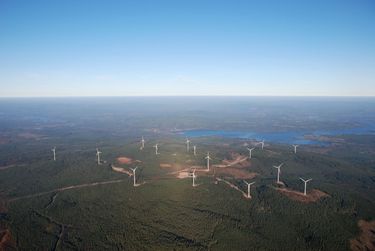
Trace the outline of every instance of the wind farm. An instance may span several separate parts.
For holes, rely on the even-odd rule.
[[[0,251],[78,250],[185,251],[267,251],[284,250],[307,251],[375,251],[375,83],[375,14],[373,1],[281,1],[277,0],[263,1],[112,1],[50,1],[2,0],[0,7]]]
[[[57,140],[57,131],[50,132],[50,125],[41,131],[38,124],[30,132],[30,121],[21,130],[29,130],[28,139],[17,133],[8,143],[0,145],[2,164],[0,171],[2,201],[8,211],[2,211],[1,223],[9,227],[9,234],[18,247],[23,248],[35,245],[40,249],[46,248],[69,249],[89,247],[94,249],[121,244],[126,249],[154,249],[158,247],[165,249],[180,247],[190,250],[210,249],[223,250],[240,250],[252,246],[271,250],[276,246],[257,234],[257,230],[265,232],[279,245],[303,250],[309,246],[317,250],[321,247],[300,236],[307,233],[320,236],[320,241],[329,248],[341,250],[350,249],[350,243],[360,243],[357,222],[364,221],[371,225],[374,209],[371,174],[371,156],[370,152],[358,162],[358,154],[349,159],[343,152],[352,153],[375,148],[371,140],[361,146],[356,142],[364,136],[358,135],[341,135],[322,138],[323,143],[305,143],[297,152],[291,151],[291,145],[297,145],[293,139],[285,143],[270,138],[264,134],[249,138],[221,136],[207,136],[205,131],[191,130],[192,126],[186,126],[186,131],[175,130],[176,121],[171,120],[170,127],[152,128],[135,124],[133,128],[115,127],[115,122],[102,127],[105,132],[98,134],[95,127],[87,138],[87,129],[78,129],[74,135],[66,136],[64,124],[60,129],[61,137]],[[118,244],[111,244],[95,233],[84,229],[97,229],[99,225]],[[134,242],[130,239],[116,237],[118,233],[129,234],[144,240]],[[290,227],[289,222],[297,225],[303,222],[310,224],[311,228]],[[282,239],[278,239],[280,232],[273,228],[276,223],[285,234]],[[334,239],[326,237],[329,231],[339,231]],[[124,224],[129,227],[114,231],[110,229]],[[337,222],[346,222],[342,227],[332,223],[332,218]],[[232,124],[233,130],[240,130],[240,124]],[[147,125],[147,116],[138,123]],[[262,151],[261,142],[268,140]],[[86,138],[77,139],[78,132]],[[66,120],[79,121],[74,116]],[[54,159],[53,149],[59,150]],[[19,149],[16,153],[11,151],[12,147]],[[176,111],[176,118],[181,111],[179,107]],[[122,116],[114,115],[113,121]],[[306,120],[306,128],[312,124]],[[294,238],[302,238],[297,244]],[[29,236],[33,228],[33,239]],[[288,235],[294,235],[292,242]],[[31,133],[39,136],[30,137]],[[302,216],[295,218],[296,213]],[[374,137],[370,133],[366,137]]]

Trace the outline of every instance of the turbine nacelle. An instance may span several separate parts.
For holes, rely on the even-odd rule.
[[[211,158],[209,154],[209,152],[208,152],[206,157],[204,158],[210,160],[211,160]]]
[[[279,169],[285,164],[283,163],[282,162],[279,166],[275,166],[275,165],[272,167]]]

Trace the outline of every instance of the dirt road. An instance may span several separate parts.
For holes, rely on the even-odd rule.
[[[126,181],[128,181],[128,179],[121,179],[117,180],[113,180],[100,182],[86,183],[87,184],[74,185],[60,188],[44,192],[28,195],[17,197],[7,200],[10,202],[17,201],[22,199],[26,199],[30,198],[37,197],[48,194],[53,193],[55,193],[68,190],[83,188],[88,187],[92,187],[96,186],[109,184],[120,183]]]
[[[246,193],[241,190],[240,188],[233,184],[223,179],[219,178],[216,177],[216,178],[217,181],[221,181],[225,183],[231,187],[232,188],[242,193],[242,195],[246,198],[248,198]]]

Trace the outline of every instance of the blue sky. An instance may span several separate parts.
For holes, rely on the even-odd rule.
[[[326,96],[375,96],[375,1],[369,0],[297,0],[221,1],[195,0],[151,1],[135,0],[131,1],[83,0],[38,1],[0,0],[0,96],[120,96],[183,95]]]

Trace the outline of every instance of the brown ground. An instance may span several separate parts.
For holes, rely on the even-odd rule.
[[[215,168],[215,174],[218,175],[227,175],[235,178],[236,179],[251,179],[258,175],[258,174],[253,172],[249,172],[243,169],[234,168],[230,167],[225,167],[227,168]]]
[[[170,170],[174,170],[176,171],[186,169],[190,166],[186,165],[185,165],[177,163],[173,163],[171,164],[167,163],[163,163],[164,167],[162,167],[160,164],[160,168],[167,168]],[[170,167],[167,167],[168,166]]]
[[[161,163],[159,166],[160,168],[169,170],[173,171],[173,172],[169,174],[173,174],[180,171],[189,170],[197,169],[197,171],[204,170],[207,168],[203,166],[189,165],[190,164],[171,163]]]
[[[358,225],[361,230],[361,232],[359,236],[355,238],[350,240],[350,244],[351,250],[356,251],[360,251],[375,250],[375,220],[370,222],[362,220],[358,221]]]
[[[246,196],[248,195],[240,189],[240,188],[226,180],[218,178],[215,179],[218,181],[220,181],[225,183],[231,187],[232,188],[240,192],[241,192],[244,197],[250,199]]]
[[[0,251],[16,250],[16,246],[15,242],[12,237],[10,232],[5,225],[4,225],[0,223]],[[0,197],[0,213],[6,213],[7,211],[6,203],[4,199]]]
[[[177,178],[182,179],[191,177],[189,176],[190,172],[188,171],[182,171],[177,173]]]
[[[160,166],[160,168],[167,169],[171,168],[174,166],[171,164],[165,163],[161,163]]]
[[[1,226],[0,229],[0,251],[4,251],[17,250],[15,241],[13,239],[9,230],[8,229],[2,230],[1,231]]]
[[[298,201],[305,203],[309,203],[318,201],[320,198],[324,197],[329,196],[329,195],[319,190],[315,189],[308,191],[306,196],[304,196],[303,192],[296,191],[285,188],[276,188],[276,190],[277,190],[288,197],[293,200]]]
[[[247,157],[237,154],[234,155],[234,160],[225,162],[229,164],[219,165],[213,165],[208,173],[205,166],[200,166],[184,164],[174,163],[162,163],[158,166],[163,169],[167,169],[173,171],[169,174],[176,176],[178,178],[187,178],[187,175],[191,170],[196,169],[200,176],[205,176],[215,174],[233,177],[237,179],[251,179],[258,175],[257,173],[248,172],[247,170],[242,169],[242,165],[237,163],[247,162],[243,165],[249,166],[249,162],[247,161]],[[232,167],[228,167],[229,166],[236,165],[237,168]]]
[[[118,157],[117,159],[118,163],[123,164],[132,164],[133,162],[134,161],[130,158],[126,157]]]
[[[176,177],[180,179],[187,178],[189,177],[189,173],[193,170],[195,169],[199,174],[201,176],[206,176],[207,174],[206,168],[203,166],[189,165],[185,164],[173,163],[172,164],[168,163],[162,163],[158,166],[160,166],[160,168],[169,170],[172,171],[167,174],[170,175],[171,175]]]
[[[248,160],[248,156],[246,156],[236,153],[231,153],[231,159],[224,159],[222,162],[222,164],[212,165],[215,167],[223,168],[224,167],[232,167],[234,166],[242,168],[251,166],[251,162]]]

